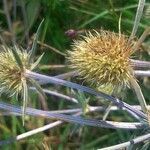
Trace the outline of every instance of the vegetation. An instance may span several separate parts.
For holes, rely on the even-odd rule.
[[[14,149],[101,149],[121,149],[121,148],[145,150],[150,148],[149,137],[150,139],[149,128],[150,121],[149,116],[149,105],[150,97],[149,92],[150,88],[149,83],[150,72],[149,71],[150,66],[149,59],[150,50],[149,43],[150,23],[149,21],[150,15],[149,11],[150,5],[149,1],[141,0],[130,0],[126,1],[114,0],[43,0],[4,0],[0,2],[0,27],[1,31],[0,38],[1,42],[0,51],[0,131],[0,148],[5,150]],[[108,147],[113,145],[115,147]]]

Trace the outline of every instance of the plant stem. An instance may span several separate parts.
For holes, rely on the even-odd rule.
[[[83,92],[84,92],[97,96],[102,97],[112,102],[118,107],[122,109],[123,108],[130,113],[131,111],[138,115],[140,117],[144,119],[147,119],[147,116],[142,112],[136,109],[135,109],[128,104],[114,97],[99,91],[96,91],[88,87],[77,84],[69,81],[64,81],[66,80],[59,79],[55,77],[48,76],[26,70],[25,76],[28,78],[32,78],[38,81],[42,81],[41,80],[45,82],[54,84],[58,85],[62,85],[68,87],[79,90]]]
[[[92,119],[87,119],[80,116],[68,115],[65,114],[51,113],[49,111],[45,111],[31,108],[26,108],[26,115],[30,115],[36,117],[40,117],[47,118],[55,120],[61,120],[66,122],[73,123],[77,124],[90,126],[95,127],[107,128],[118,129],[133,130],[146,128],[147,126],[147,125],[142,123],[136,122],[131,122],[133,123],[127,122],[123,122],[107,121]],[[1,102],[0,103],[0,108],[1,110],[12,111],[15,113],[17,113],[22,114],[22,110],[21,107],[20,107],[13,105]]]
[[[66,100],[74,103],[78,103],[78,100],[69,96],[59,93],[56,91],[49,90],[45,89],[42,90],[47,94],[48,94],[62,98]],[[31,90],[36,90],[36,88],[34,87],[30,87]]]
[[[105,121],[108,116],[111,110],[112,105],[113,103],[111,101],[110,103],[106,110],[105,109],[105,113],[103,117],[103,121],[104,119]]]
[[[150,69],[150,62],[148,61],[144,61],[138,60],[130,59],[131,65],[132,65],[134,69],[144,68],[145,69]]]
[[[16,141],[18,141],[22,139],[26,138],[33,135],[44,131],[50,129],[59,125],[63,123],[63,121],[56,121],[54,122],[39,128],[29,131],[19,135],[14,138],[9,138],[8,140],[0,141],[0,146],[12,143]]]
[[[144,97],[140,87],[136,80],[137,79],[132,78],[131,77],[130,82],[136,94],[140,104],[143,111],[144,112],[147,114],[147,105]]]
[[[131,140],[127,142],[126,142],[116,145],[105,148],[99,149],[100,150],[118,150],[126,148],[131,145],[134,144],[136,144],[144,141],[150,139],[150,133],[143,135]]]
[[[150,70],[145,71],[141,70],[135,70],[134,73],[136,76],[146,77],[150,77]]]
[[[142,35],[137,42],[133,47],[132,50],[135,51],[139,48],[147,36],[150,32],[150,27],[147,27],[143,33]]]
[[[142,16],[145,3],[145,0],[139,0],[138,6],[135,18],[134,24],[131,35],[130,36],[129,41],[132,40],[132,39],[136,34],[140,21]]]
[[[61,55],[62,56],[66,56],[66,54],[55,48],[51,46],[46,44],[39,41],[37,41],[38,44],[44,47],[48,48],[56,53]]]

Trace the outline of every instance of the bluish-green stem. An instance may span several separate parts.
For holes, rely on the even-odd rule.
[[[150,77],[150,70],[135,70],[134,73],[136,76],[146,77]]]
[[[77,123],[81,125],[86,125],[96,127],[107,128],[118,129],[133,130],[138,129],[142,129],[147,127],[147,125],[142,123],[136,122],[123,122],[107,121],[92,119],[87,119],[80,116],[76,116],[57,113],[52,113],[48,111],[38,110],[39,109],[29,108],[27,106],[26,111],[26,115],[28,115],[36,117],[40,117],[47,118],[55,120],[60,120],[65,121],[71,123]],[[0,110],[10,111],[16,113],[22,114],[22,108],[15,105],[8,104],[3,102],[0,102]]]
[[[119,150],[129,147],[131,145],[139,143],[150,139],[150,133],[144,135],[134,138],[136,139],[131,139],[130,141],[119,144],[112,146],[104,148],[98,149],[101,150]]]
[[[93,95],[102,97],[112,102],[118,107],[122,109],[123,108],[130,113],[131,111],[140,117],[144,119],[147,119],[147,115],[140,111],[134,108],[128,104],[112,96],[111,96],[99,91],[96,91],[88,87],[77,84],[69,81],[64,81],[66,80],[59,79],[55,77],[48,76],[37,73],[27,70],[26,71],[25,76],[28,78],[32,78],[40,82],[40,81],[44,81],[45,83],[49,83],[53,84],[66,86],[74,89],[80,90],[80,91],[88,93]]]

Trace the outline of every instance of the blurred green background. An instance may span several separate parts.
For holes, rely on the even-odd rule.
[[[12,44],[12,39],[15,39],[17,44],[28,50],[31,46],[34,35],[42,19],[44,20],[39,40],[39,45],[37,51],[37,57],[43,53],[45,53],[39,67],[39,72],[51,75],[56,75],[70,71],[66,66],[66,61],[64,55],[70,48],[73,40],[78,39],[80,33],[93,29],[97,30],[102,28],[103,29],[118,32],[118,21],[121,14],[122,14],[121,21],[121,32],[128,35],[131,33],[138,3],[138,0],[6,0],[0,2],[0,29],[1,35],[7,44],[11,46]],[[14,149],[28,149],[26,150],[35,149],[63,149],[96,149],[112,145],[126,141],[146,131],[127,131],[97,128],[93,127],[80,126],[75,124],[69,124],[67,123],[52,129],[15,143],[10,145],[7,145],[1,148],[5,150]],[[8,137],[17,135],[44,125],[51,121],[40,118],[27,117],[26,120],[25,127],[22,126],[21,118],[17,117],[0,116],[0,140],[8,139]],[[55,110],[63,108],[73,108],[78,107],[66,102],[62,100],[56,100],[57,98],[52,96],[48,98],[45,109],[40,102],[40,98],[36,93],[31,93],[32,101],[29,102],[28,106],[43,109]],[[137,38],[141,35],[145,28],[150,25],[150,1],[146,0],[147,3],[144,12],[137,34]],[[149,78],[140,79],[140,84],[147,101],[149,101]],[[109,117],[110,120],[122,121],[122,114],[128,121],[133,119],[126,114],[121,112],[118,114],[113,112]],[[124,99],[130,104],[138,104],[138,103],[131,90],[127,90]],[[137,53],[137,58],[145,60],[149,60],[149,46],[147,49]],[[49,88],[66,94],[71,93],[69,89],[53,86],[49,86]],[[22,101],[17,101],[14,99],[8,98],[4,101],[22,105]],[[84,99],[90,97],[80,92],[78,97],[74,92],[74,97]],[[97,103],[93,97],[90,98],[90,103],[94,105],[102,105],[103,103]],[[103,114],[93,113],[93,117],[101,119]],[[4,10],[6,6],[12,22],[10,22]],[[70,36],[66,33],[73,31],[73,36]],[[145,44],[149,45],[149,40],[147,39]],[[137,145],[137,149],[141,149],[141,145]],[[79,80],[77,82],[83,84]]]

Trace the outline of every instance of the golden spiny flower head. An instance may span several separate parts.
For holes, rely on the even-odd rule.
[[[83,36],[82,40],[75,41],[72,47],[72,51],[68,51],[68,58],[70,65],[70,67],[76,70],[85,80],[97,85],[110,85],[110,83],[113,87],[120,86],[129,86],[129,81],[132,76],[133,78],[133,70],[131,66],[130,60],[129,58],[133,52],[132,50],[132,46],[131,41],[129,44],[127,36],[108,31],[101,30],[99,33],[95,31],[93,35],[91,32],[87,33],[87,36]]]
[[[11,49],[7,47],[3,46],[1,46],[0,51],[0,93],[6,93],[10,95],[18,94],[23,88],[23,83],[26,79],[24,75],[24,71],[23,70],[27,69],[30,69],[32,65],[28,63],[29,58],[29,54],[25,51],[21,51],[17,48],[18,49],[15,49],[19,56],[23,66],[23,69],[22,71],[18,65]]]

